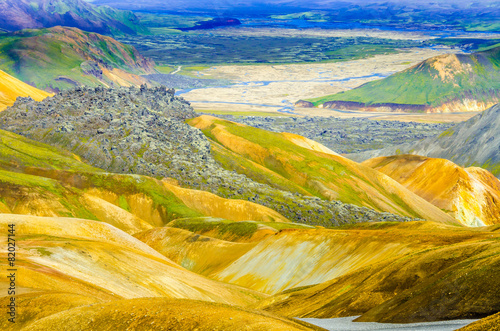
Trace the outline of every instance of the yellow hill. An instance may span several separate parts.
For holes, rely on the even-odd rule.
[[[185,205],[192,209],[199,211],[205,216],[220,217],[228,220],[239,221],[251,220],[269,222],[290,222],[285,217],[273,210],[264,206],[254,203],[248,201],[222,198],[214,194],[205,191],[186,189],[180,187],[169,183],[163,180],[163,185],[170,191],[174,193]]]
[[[218,304],[189,300],[175,300],[164,298],[145,298],[141,299],[122,300],[70,309],[37,321],[27,326],[23,330],[50,330],[57,329],[70,331],[95,330],[176,330],[180,331],[197,330],[202,331],[207,330],[225,330],[229,331],[250,330],[258,331],[263,330],[290,331],[325,330],[303,322],[281,317],[265,312]]]
[[[142,242],[107,223],[73,218],[53,217],[39,217],[22,215],[0,214],[0,226],[7,228],[7,224],[15,224],[16,242],[18,249],[16,264],[17,268],[17,288],[19,294],[36,291],[53,291],[93,297],[105,301],[124,298],[155,297],[182,298],[242,305],[253,303],[264,296],[257,292],[210,280],[192,272],[187,271]],[[6,272],[6,258],[0,268]],[[6,286],[7,278],[0,280],[2,287]],[[5,235],[1,242],[5,246],[7,241]]]
[[[14,103],[18,96],[25,97],[30,97],[36,101],[40,101],[48,97],[54,95],[33,87],[15,78],[0,70],[0,111],[2,111],[6,108],[14,104]]]
[[[318,151],[319,147],[295,135],[275,133],[204,115],[188,121],[189,124],[202,130],[203,133],[213,141],[214,145],[213,151],[216,156],[223,155],[219,160],[228,160],[228,167],[231,167],[231,160],[237,159],[239,164],[245,164],[244,167],[253,169],[248,175],[258,181],[263,177],[270,181],[278,187],[288,187],[293,192],[297,191],[296,186],[312,195],[331,200],[336,200],[357,205],[404,216],[415,217],[443,223],[458,224],[453,218],[407,189],[389,177],[379,172],[335,154]],[[246,164],[239,161],[240,158],[245,160]]]
[[[326,318],[362,315],[356,321],[369,322],[402,323],[474,318],[496,313],[500,310],[500,285],[497,280],[500,269],[500,250],[498,226],[482,229],[458,228],[428,224],[422,230],[415,226],[419,223],[400,224],[393,228],[388,227],[375,230],[377,225],[371,225],[373,233],[372,237],[382,241],[381,234],[385,232],[393,238],[400,237],[400,239],[386,239],[388,246],[392,240],[404,242],[419,240],[425,241],[427,245],[417,246],[402,254],[387,254],[384,259],[374,260],[372,264],[359,268],[329,281],[313,286],[289,290],[259,302],[258,307],[284,316]],[[367,255],[373,249],[369,246],[365,246]],[[352,256],[348,261],[353,263],[357,260]]]
[[[362,226],[352,229],[337,230],[323,229],[297,229],[283,228],[280,232],[249,243],[230,242],[209,237],[211,233],[206,231],[204,236],[188,231],[165,227],[150,230],[134,235],[139,239],[174,261],[191,270],[214,279],[235,284],[269,294],[273,294],[292,288],[317,284],[336,278],[373,264],[417,251],[470,240],[472,236],[476,240],[489,237],[485,232],[473,232],[463,227],[455,227],[424,221],[403,223],[373,223],[366,228]],[[204,229],[200,222],[193,224],[193,231]],[[274,224],[293,225],[293,223],[268,223],[270,228]],[[235,228],[234,231],[244,231],[245,228]],[[207,221],[206,227],[210,228],[211,221]],[[235,226],[243,222],[233,222]]]
[[[415,155],[398,155],[389,157],[378,157],[363,162],[362,164],[373,168],[391,177],[421,197],[443,210],[447,211],[464,225],[471,226],[480,226],[500,223],[500,181],[488,171],[477,167],[463,168],[450,161],[443,159],[431,158]]]

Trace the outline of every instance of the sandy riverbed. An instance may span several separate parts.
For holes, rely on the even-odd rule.
[[[449,331],[456,330],[469,324],[477,320],[457,320],[434,322],[400,324],[378,323],[356,322],[352,322],[357,316],[353,317],[337,318],[328,319],[302,318],[300,320],[322,327],[328,330],[357,331],[372,330],[376,330],[380,331],[384,330],[397,331],[415,330],[430,331]]]
[[[277,111],[285,107],[289,107],[298,100],[317,97],[335,93],[353,88],[370,81],[381,78],[414,65],[427,58],[441,54],[453,52],[450,48],[430,49],[415,49],[403,53],[383,55],[379,55],[365,59],[333,63],[319,63],[276,65],[244,65],[216,66],[197,72],[198,77],[217,79],[229,79],[237,84],[227,87],[215,87],[196,89],[185,92],[179,91],[181,96],[192,103],[196,109],[205,110],[234,111]],[[315,113],[321,116],[321,110]]]

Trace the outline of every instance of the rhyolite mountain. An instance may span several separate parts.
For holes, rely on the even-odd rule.
[[[500,309],[499,284],[495,281],[500,268],[500,261],[498,237],[498,225],[473,230],[440,225],[430,222],[413,222],[402,224],[366,224],[351,228],[359,231],[355,240],[360,240],[354,246],[367,248],[363,253],[350,255],[349,260],[355,256],[362,258],[373,257],[372,263],[365,267],[351,268],[349,264],[341,264],[342,269],[347,268],[342,275],[316,285],[299,287],[284,291],[259,302],[258,308],[280,315],[297,317],[324,318],[361,316],[355,320],[361,322],[404,323],[443,320],[480,318],[497,313]],[[399,242],[411,246],[409,253],[381,254],[377,260],[376,252],[384,246]],[[259,279],[252,274],[253,270],[245,266],[248,279]],[[266,268],[262,264],[253,268]]]
[[[244,174],[250,178],[295,192],[304,193],[331,201],[339,201],[381,211],[440,222],[454,224],[456,220],[409,191],[395,181],[379,172],[347,159],[308,139],[295,134],[271,132],[246,125],[204,115],[187,121],[189,124],[201,130],[211,141],[213,155],[224,167]]]
[[[16,32],[0,34],[0,69],[28,84],[47,91],[56,91],[82,85],[93,86],[139,86],[148,82],[142,75],[155,73],[153,61],[142,56],[134,47],[123,44],[110,37],[73,28],[59,26],[46,29],[21,30]]]
[[[5,110],[0,116],[1,127],[32,139],[71,151],[92,165],[110,172],[145,175],[160,179],[171,178],[183,187],[207,191],[225,198],[241,199],[254,202],[274,210],[291,221],[328,226],[354,222],[364,222],[373,220],[408,221],[414,217],[426,218],[449,223],[456,223],[451,217],[394,182],[395,187],[384,191],[381,204],[376,204],[376,210],[367,208],[371,204],[351,198],[341,201],[322,199],[299,185],[244,159],[224,148],[212,147],[212,142],[198,129],[186,124],[185,120],[197,116],[187,101],[174,95],[174,91],[163,87],[149,88],[143,86],[139,89],[133,87],[116,89],[94,88],[78,88],[61,92],[41,102],[36,102],[28,98],[19,98],[13,106]],[[248,173],[236,173],[234,167],[238,163],[250,170],[262,172],[259,177],[248,176]],[[392,197],[403,188],[405,202]],[[290,142],[290,147],[308,153],[308,149]],[[259,134],[262,130],[251,128],[250,134]],[[374,193],[382,189],[374,186]],[[405,203],[410,203],[412,207],[408,208]],[[374,170],[366,168],[376,174]],[[217,152],[211,150],[217,148]]]
[[[348,157],[359,162],[375,157],[382,156],[391,156],[397,154],[413,154],[450,160],[459,165],[467,167],[472,166],[477,166],[488,170],[494,174],[497,178],[500,176],[500,139],[499,135],[500,131],[500,105],[496,105],[464,122],[459,123],[440,134],[436,136],[425,139],[416,143],[409,143],[376,150],[353,154],[349,154]]]
[[[330,317],[361,315],[364,321],[403,322],[473,318],[496,314],[500,309],[498,275],[500,266],[498,225],[474,228],[411,219],[335,201],[327,201],[308,193],[308,180],[344,186],[344,193],[361,185],[386,201],[397,202],[397,192],[408,195],[400,199],[416,202],[411,192],[399,189],[385,197],[384,191],[399,185],[378,171],[343,160],[339,155],[310,140],[294,134],[278,134],[211,117],[197,117],[188,103],[166,88],[75,88],[37,102],[29,98],[18,98],[14,105],[0,114],[2,126],[11,131],[0,130],[0,225],[16,224],[16,242],[23,252],[16,260],[18,271],[16,303],[25,308],[16,323],[25,330],[59,329],[62,323],[69,330],[144,327],[160,331],[167,322],[177,330],[242,330],[322,330],[289,317],[301,316]],[[2,319],[0,327],[9,329],[8,320]],[[308,172],[312,166],[323,178]],[[35,141],[12,132],[16,131],[40,141]],[[2,305],[9,303],[7,296],[0,299]],[[330,228],[305,224],[315,222]],[[5,277],[0,283],[4,287],[9,280]],[[240,147],[250,147],[244,154]],[[338,180],[330,174],[337,171]]]
[[[33,87],[11,76],[0,70],[0,111],[2,111],[6,108],[13,105],[17,97],[30,97],[36,101],[40,101],[49,96],[51,96],[51,94]]]
[[[471,54],[445,54],[428,59],[414,66],[383,79],[366,83],[357,88],[332,95],[309,100],[316,106],[328,108],[390,111],[417,112],[447,112],[470,111],[482,111],[496,104],[500,99],[500,47],[495,47],[488,50]]]
[[[127,11],[119,10],[106,6],[95,6],[83,0],[2,0],[0,3],[0,11],[2,14],[2,20],[0,20],[0,28],[7,31],[13,31],[30,28],[28,29],[48,28],[56,26],[62,26],[75,27],[87,31],[103,34],[128,34],[147,33],[147,28],[144,27],[134,13]]]

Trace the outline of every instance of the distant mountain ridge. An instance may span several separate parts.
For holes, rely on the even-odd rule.
[[[48,91],[57,91],[81,85],[94,86],[138,86],[149,82],[142,75],[155,73],[153,61],[142,56],[134,47],[123,44],[110,37],[82,31],[76,28],[64,27],[54,27],[49,29],[23,30],[6,34],[0,34],[0,69],[29,84]]]
[[[328,108],[390,111],[417,112],[446,112],[469,111],[482,111],[496,104],[500,99],[500,46],[488,50],[471,54],[447,54],[428,59],[412,67],[383,79],[367,83],[357,88],[336,94],[310,100],[316,106]]]
[[[2,20],[0,20],[0,28],[9,31],[14,31],[29,28],[47,28],[60,25],[64,26],[75,27],[86,31],[104,34],[131,34],[144,33],[148,31],[140,22],[138,18],[132,12],[128,11],[119,10],[106,6],[95,6],[87,2],[80,0],[4,0],[0,2],[0,11],[2,14]]]

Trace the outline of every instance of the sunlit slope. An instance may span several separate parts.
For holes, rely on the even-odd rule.
[[[325,330],[300,321],[277,316],[269,313],[221,304],[212,303],[190,300],[178,300],[162,298],[145,298],[143,299],[122,300],[70,309],[35,322],[22,330],[46,330],[59,328],[64,324],[64,330],[123,330],[127,329],[142,330],[200,330],[226,330],[230,331],[249,330],[273,330],[290,331]]]
[[[13,105],[17,97],[30,97],[36,101],[40,101],[49,96],[51,96],[51,94],[28,85],[6,73],[0,70],[0,111],[1,111],[10,106]]]
[[[53,291],[47,292],[40,292],[36,291],[16,295],[17,315],[15,324],[16,328],[13,330],[20,330],[28,324],[32,322],[59,312],[78,307],[104,302],[107,301],[95,297],[64,292],[57,292]],[[12,322],[9,322],[7,318],[0,321],[0,327],[4,330],[12,330]],[[5,296],[0,299],[1,306],[7,306],[10,300],[10,296]]]
[[[134,236],[170,259],[187,269],[206,276],[215,276],[256,246],[260,242],[270,237],[274,237],[279,232],[285,229],[315,229],[310,226],[294,223],[263,222],[245,221],[236,222],[220,219],[203,217],[203,218],[180,219],[172,221],[165,227],[151,229],[135,234]]]
[[[477,167],[463,168],[450,161],[443,159],[429,158],[416,155],[399,155],[388,157],[380,157],[368,160],[362,163],[386,174],[400,183],[415,193],[443,210],[449,211],[454,217],[465,225],[472,226],[479,226],[500,223],[500,181],[488,171]]]
[[[311,100],[314,104],[329,108],[375,110],[433,112],[479,111],[485,110],[498,102],[500,98],[500,46],[486,51],[469,54],[449,54],[437,56],[424,61],[410,68],[383,79],[367,83],[357,88],[336,94]]]
[[[175,219],[203,217],[224,217],[230,220],[243,221],[241,220],[289,222],[282,215],[268,208],[248,201],[225,199],[204,191],[184,189],[174,185],[145,176],[113,174],[103,172],[80,161],[76,155],[5,131],[0,131],[0,212],[40,216],[75,217],[103,221],[131,234],[167,224]]]
[[[423,231],[411,231],[415,224],[411,223],[398,226],[410,238],[425,238],[429,246],[420,250],[414,249],[410,252],[398,256],[386,255],[386,259],[374,264],[358,269],[327,282],[308,288],[285,292],[260,302],[258,307],[287,316],[326,318],[362,315],[357,321],[368,321],[400,323],[468,318],[476,318],[496,313],[500,310],[500,286],[497,280],[500,269],[500,250],[498,226],[480,231],[447,227],[429,227]],[[402,234],[397,228],[387,229],[394,238]],[[372,235],[378,237],[380,232],[376,230]]]
[[[232,223],[240,226],[231,227],[231,223],[221,225],[212,220],[206,220],[204,224],[199,220],[191,225],[187,219],[185,224],[178,224],[176,220],[168,226],[181,227],[185,230],[167,228],[153,229],[137,234],[136,237],[174,261],[191,270],[221,281],[232,283],[270,294],[274,294],[287,289],[321,283],[350,273],[376,263],[414,252],[468,240],[473,236],[487,238],[487,234],[477,234],[465,231],[451,231],[455,228],[430,222],[390,223],[374,223],[366,229],[362,225],[354,228],[341,230],[292,228],[293,223],[266,223],[269,229],[278,224],[282,225],[281,231],[255,240],[243,240],[257,233],[258,223],[253,229],[241,222]],[[222,233],[240,234],[240,239],[232,242],[215,238]]]
[[[389,177],[368,167],[363,166],[340,156],[324,153],[301,147],[289,140],[286,135],[263,130],[204,115],[189,121],[189,124],[198,128],[208,137],[215,142],[214,153],[225,156],[218,159],[228,168],[232,168],[231,152],[248,161],[253,170],[246,174],[259,182],[262,176],[276,184],[277,187],[290,186],[298,186],[314,195],[331,200],[339,200],[344,202],[401,215],[421,218],[438,222],[455,223],[454,219],[423,199],[417,196]],[[275,173],[274,178],[266,175],[270,172]],[[220,148],[230,150],[224,153]],[[259,172],[260,167],[267,169]]]
[[[206,236],[202,236],[186,230],[169,227],[162,227],[153,229],[136,234],[135,237],[140,240],[183,267],[197,273],[208,276],[218,271],[227,267],[237,259],[254,247],[258,243],[240,243],[221,240]]]
[[[297,145],[314,151],[322,152],[327,154],[340,155],[323,145],[315,141],[299,135],[291,133],[283,132],[282,135],[284,138]]]
[[[37,290],[63,292],[93,297],[103,300],[110,300],[124,298],[154,297],[184,298],[242,305],[256,301],[259,297],[258,293],[210,280],[182,268],[150,247],[124,232],[106,223],[72,218],[39,217],[22,215],[2,214],[0,218],[0,224],[6,228],[8,224],[15,224],[17,250],[17,286],[20,293]],[[1,269],[7,268],[4,261]],[[6,248],[6,238],[2,240]],[[6,254],[5,248],[2,253]]]
[[[248,201],[222,198],[214,194],[208,192],[197,190],[187,189],[168,183],[168,181],[163,181],[163,185],[170,191],[174,193],[185,205],[192,209],[200,211],[203,215],[222,218],[235,221],[254,220],[254,221],[289,222],[284,216],[271,209]]]
[[[143,57],[135,48],[121,43],[110,37],[84,31],[74,28],[57,26],[52,28],[25,30],[0,35],[0,68],[24,82],[28,82],[40,89],[51,90],[65,89],[79,85],[96,86],[138,86],[147,82],[141,75],[154,72],[154,63],[150,60]]]

